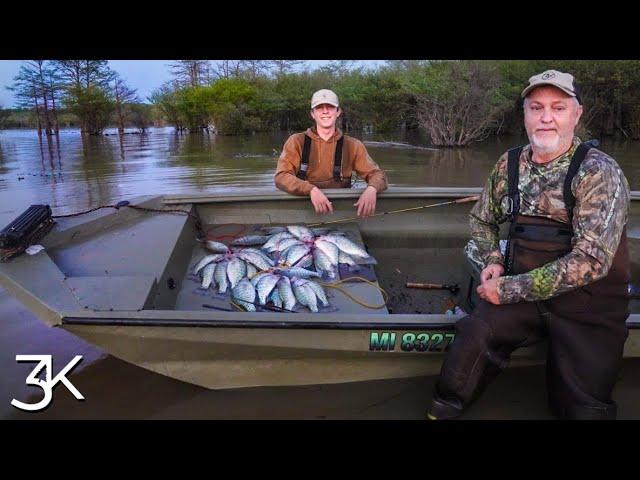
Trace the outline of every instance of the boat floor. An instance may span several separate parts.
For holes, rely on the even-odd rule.
[[[399,314],[442,314],[456,306],[462,307],[464,303],[464,284],[470,280],[461,266],[462,249],[458,247],[445,249],[441,248],[377,248],[373,247],[368,250],[379,262],[375,267],[376,273],[382,287],[389,295],[387,306],[390,313]],[[461,288],[455,294],[448,290],[406,288],[406,282],[445,284],[451,285],[456,284]]]

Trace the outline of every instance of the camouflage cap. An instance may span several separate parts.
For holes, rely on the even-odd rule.
[[[522,92],[521,97],[524,98],[534,89],[540,86],[546,85],[550,85],[560,89],[567,94],[577,99],[579,103],[582,103],[579,94],[577,86],[574,78],[571,74],[562,72],[555,70],[548,70],[540,74],[530,77],[529,84]]]
[[[322,89],[315,92],[312,97],[311,102],[311,108],[313,109],[318,105],[325,104],[329,104],[339,108],[339,102],[338,97],[333,91],[326,89]]]

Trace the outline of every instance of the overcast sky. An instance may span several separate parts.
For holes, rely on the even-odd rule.
[[[130,87],[136,88],[139,98],[145,101],[152,91],[171,78],[168,64],[173,60],[109,60],[110,67],[121,75]],[[14,105],[13,93],[5,88],[12,84],[21,64],[21,60],[0,60],[0,106],[11,109]],[[369,60],[357,62],[373,68],[384,61]],[[314,68],[329,61],[313,60],[307,63]]]

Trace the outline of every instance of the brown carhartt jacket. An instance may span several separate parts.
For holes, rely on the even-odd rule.
[[[334,188],[342,186],[333,181],[333,168],[336,143],[343,135],[342,131],[337,128],[333,137],[326,141],[317,134],[314,128],[309,128],[305,133],[298,133],[291,135],[285,143],[281,154],[279,158],[274,179],[276,185],[279,189],[295,195],[308,195],[315,185],[321,188]],[[385,172],[370,158],[365,147],[362,142],[344,134],[342,172],[342,178],[350,179],[353,171],[379,192],[387,189],[387,182]],[[307,180],[300,180],[296,175],[300,166],[305,134],[311,137],[311,145],[307,175]]]

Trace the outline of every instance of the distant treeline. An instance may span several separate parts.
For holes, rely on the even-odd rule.
[[[340,126],[347,131],[373,131],[422,130],[433,144],[441,146],[463,146],[491,135],[522,133],[522,107],[520,95],[530,76],[551,68],[572,73],[580,86],[585,110],[579,132],[591,137],[618,136],[640,140],[640,61],[580,61],[574,60],[476,61],[389,61],[374,69],[367,69],[349,61],[337,61],[316,69],[305,68],[305,62],[288,60],[229,60],[213,62],[202,60],[185,60],[172,63],[173,80],[164,84],[149,97],[154,107],[145,109],[139,123],[164,122],[175,127],[178,132],[211,132],[230,135],[276,130],[299,131],[311,125],[309,100],[313,92],[321,88],[332,88],[340,97],[343,114]],[[117,76],[109,75],[102,63],[102,75],[107,81],[84,83],[84,77],[66,76],[59,100],[87,133],[95,133],[115,118],[120,126],[131,122],[138,100],[125,93],[130,91]],[[51,62],[52,66],[69,70],[69,65]],[[22,88],[27,99],[31,90]],[[88,64],[102,61],[74,61]]]
[[[24,128],[33,129],[37,128],[37,118],[35,112],[31,109],[0,109],[0,129],[19,129]],[[159,116],[155,111],[156,107],[149,104],[130,104],[126,106],[133,111],[139,110],[140,114],[136,117],[144,119],[143,124],[145,128],[155,123],[153,118],[158,118],[161,123],[162,121]],[[59,128],[80,128],[81,123],[78,117],[65,109],[61,109],[57,112]],[[138,123],[132,118],[127,118],[124,124],[124,128],[134,128],[139,129]],[[118,122],[116,116],[112,115],[106,127],[118,127]]]
[[[143,131],[152,121],[149,108],[141,104],[135,89],[129,88],[117,72],[110,69],[106,60],[28,60],[23,62],[9,89],[15,93],[17,112],[1,111],[0,116],[0,126],[28,125],[37,129],[39,135],[50,135],[57,134],[61,126],[68,125],[78,126],[84,134],[99,135],[107,125],[114,124],[121,133],[129,124]],[[23,116],[22,111],[29,111],[31,116]]]
[[[390,61],[375,69],[354,68],[346,62],[335,62],[325,67],[314,70],[275,72],[261,69],[228,71],[226,75],[204,82],[202,76],[164,85],[150,97],[167,122],[180,130],[196,131],[207,126],[214,127],[220,134],[237,134],[279,129],[293,131],[310,126],[309,99],[314,90],[330,87],[339,95],[343,109],[342,128],[348,131],[368,130],[381,132],[402,129],[422,129],[434,145],[461,146],[494,135],[522,132],[522,106],[519,95],[531,76],[551,68],[572,73],[581,87],[585,112],[580,130],[583,135],[603,137],[616,135],[634,139],[640,139],[640,61]]]

